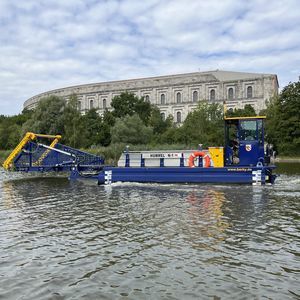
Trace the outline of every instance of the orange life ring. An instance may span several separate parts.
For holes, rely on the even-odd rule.
[[[195,167],[194,161],[196,157],[202,157],[203,159],[203,167],[207,168],[210,167],[211,163],[210,164],[210,159],[209,155],[201,151],[196,151],[189,156],[188,161],[188,166],[192,168]]]

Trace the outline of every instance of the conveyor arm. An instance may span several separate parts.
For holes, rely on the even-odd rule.
[[[13,162],[15,158],[26,145],[28,142],[33,140],[37,138],[38,137],[54,139],[51,145],[52,145],[52,147],[56,144],[61,137],[60,135],[52,135],[36,134],[31,132],[27,132],[24,137],[21,141],[16,147],[10,154],[6,160],[4,161],[3,166],[6,170],[12,168]],[[45,158],[48,153],[45,153],[45,156],[41,157],[41,161]]]

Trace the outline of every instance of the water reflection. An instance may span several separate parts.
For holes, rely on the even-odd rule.
[[[189,203],[188,213],[191,221],[194,226],[193,235],[195,230],[203,236],[205,236],[216,239],[214,241],[221,241],[225,238],[224,231],[230,226],[226,219],[223,216],[222,206],[226,200],[224,193],[220,191],[209,189],[201,192],[201,194],[195,190],[189,192],[186,198],[187,203]]]

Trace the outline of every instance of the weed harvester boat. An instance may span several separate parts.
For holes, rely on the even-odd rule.
[[[264,116],[246,117],[225,118],[225,147],[209,147],[208,149],[167,151],[145,151],[137,152],[129,151],[128,148],[122,153],[117,166],[111,166],[105,165],[104,158],[63,145],[59,143],[61,136],[27,133],[22,140],[5,161],[3,165],[4,169],[26,172],[70,172],[70,179],[87,178],[95,179],[100,184],[110,184],[114,182],[132,182],[181,183],[241,183],[257,185],[274,183],[276,176],[273,172],[275,167],[271,162],[272,151],[270,147],[264,143]],[[43,139],[52,141],[47,144],[39,141]]]

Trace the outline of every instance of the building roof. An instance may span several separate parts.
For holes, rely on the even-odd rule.
[[[202,74],[209,74],[213,76],[219,81],[231,81],[251,79],[256,79],[260,77],[275,76],[276,76],[276,74],[258,73],[238,72],[233,71],[215,70],[216,71],[200,72],[198,73]]]
[[[42,97],[51,94],[61,94],[59,95],[70,94],[71,92],[80,93],[80,90],[85,89],[85,93],[92,93],[99,90],[128,90],[151,86],[157,86],[169,84],[174,85],[183,84],[191,82],[226,82],[242,80],[254,80],[260,78],[273,76],[275,79],[278,87],[278,82],[276,74],[254,73],[240,72],[217,70],[212,71],[197,72],[158,76],[148,77],[144,77],[120,80],[101,82],[84,84],[60,88],[44,92],[34,96],[25,101],[24,106],[25,107],[37,101]],[[111,88],[115,85],[115,88]]]

